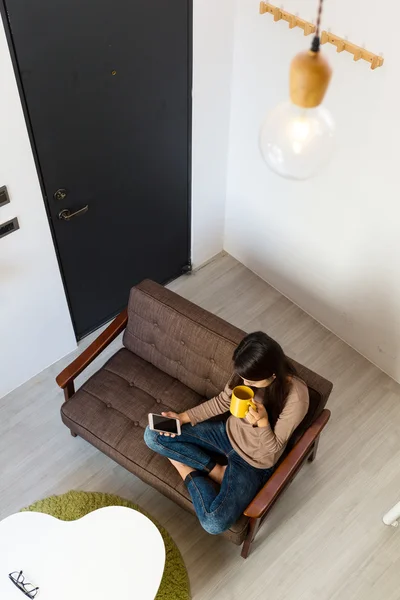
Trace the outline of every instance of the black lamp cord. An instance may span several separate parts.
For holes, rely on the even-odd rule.
[[[318,12],[317,17],[315,36],[314,35],[313,41],[311,47],[311,51],[316,53],[319,52],[320,48],[320,29],[322,13],[323,5],[323,0],[319,0]]]

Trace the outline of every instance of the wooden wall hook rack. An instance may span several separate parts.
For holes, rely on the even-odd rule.
[[[370,63],[372,70],[382,66],[384,61],[383,57],[375,54],[340,37],[326,31],[322,31],[321,36],[321,44],[329,43],[337,47],[337,52],[341,52],[345,51],[351,53],[355,62],[362,59]]]
[[[272,5],[261,0],[260,7],[260,14],[268,13],[274,15],[274,21],[278,21],[283,20],[288,22],[290,30],[296,27],[301,28],[306,36],[315,33],[316,28],[314,24],[303,19],[278,7]]]
[[[345,51],[351,53],[356,61],[362,59],[370,63],[373,70],[383,65],[384,58],[369,51],[327,31],[321,32],[321,44],[329,43],[335,46],[339,53]],[[274,16],[274,21],[278,21],[283,20],[288,22],[290,30],[298,26],[304,31],[304,35],[309,35],[316,32],[316,28],[314,24],[269,3],[262,0],[260,4],[260,14],[264,14],[268,13]]]

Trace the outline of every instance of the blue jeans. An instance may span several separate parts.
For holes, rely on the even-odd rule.
[[[239,456],[232,447],[227,434],[225,422],[215,422],[207,421],[193,426],[185,424],[182,428],[182,434],[174,438],[163,436],[147,428],[144,435],[145,442],[149,448],[162,455],[186,464],[196,470],[186,477],[185,482],[193,502],[194,507],[201,524],[208,533],[217,535],[230,528],[239,518],[243,512],[272,474],[274,468],[264,469],[259,469],[252,466]],[[217,464],[211,457],[210,453],[226,455],[228,463],[220,489],[207,475]]]

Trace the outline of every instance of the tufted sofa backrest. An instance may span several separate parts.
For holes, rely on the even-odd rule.
[[[126,348],[164,372],[175,378],[204,397],[211,398],[224,388],[232,374],[232,356],[234,350],[245,334],[240,330],[205,310],[152,281],[146,280],[131,290],[128,308],[128,322],[123,341]]]

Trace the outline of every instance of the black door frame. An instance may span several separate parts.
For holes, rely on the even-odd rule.
[[[0,0],[0,10],[12,63],[29,138],[47,216],[54,248],[56,255],[70,316],[77,341],[80,339],[77,334],[64,272],[61,260],[50,211],[48,199],[45,189],[43,176],[31,122],[28,106],[25,95],[9,19],[6,6],[6,0]],[[186,0],[188,8],[188,66],[189,81],[187,101],[188,105],[188,138],[187,142],[188,156],[188,247],[187,255],[189,262],[183,273],[191,272],[192,264],[192,255],[191,251],[192,233],[191,223],[192,219],[192,114],[193,106],[192,99],[193,77],[193,0]],[[103,324],[111,319],[107,317]]]

